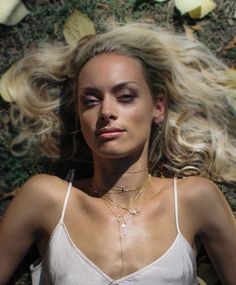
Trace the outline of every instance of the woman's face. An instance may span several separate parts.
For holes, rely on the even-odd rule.
[[[93,153],[99,156],[110,158],[118,158],[128,156],[141,151],[147,152],[151,127],[153,120],[157,123],[163,120],[164,107],[161,101],[154,103],[140,63],[132,58],[115,54],[100,54],[89,60],[81,70],[78,80],[78,108],[81,130],[88,145],[91,149]]]

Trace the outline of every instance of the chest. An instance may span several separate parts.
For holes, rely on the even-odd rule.
[[[160,257],[170,248],[176,237],[177,233],[175,223],[173,207],[169,208],[168,203],[162,204],[148,202],[144,204],[140,212],[133,214],[126,211],[120,211],[120,209],[110,209],[100,200],[95,200],[90,203],[83,203],[83,207],[78,212],[72,203],[67,212],[65,218],[65,224],[67,232],[71,241],[73,241],[73,246],[79,249],[92,263],[97,265],[101,270],[114,279],[118,279],[121,276],[127,275],[140,269],[151,263]]]
[[[65,252],[71,252],[77,256],[78,253],[91,264],[96,266],[102,272],[114,279],[118,279],[123,276],[127,276],[144,268],[163,257],[176,242],[177,233],[175,219],[174,202],[170,199],[153,199],[148,201],[142,205],[142,210],[135,214],[118,209],[112,210],[107,207],[101,199],[93,199],[83,200],[81,204],[75,203],[76,199],[71,199],[68,203],[62,229],[62,241],[55,239],[61,243],[59,247],[70,246]],[[45,239],[45,246],[47,242]],[[53,225],[51,231],[53,231]]]
[[[49,281],[54,284],[56,280],[56,284],[94,284],[98,285],[113,284],[162,284],[184,284],[188,285],[192,284],[196,284],[196,266],[194,258],[189,247],[185,246],[181,236],[179,234],[165,253],[153,261],[146,264],[140,267],[135,267],[135,260],[127,261],[124,259],[122,265],[122,256],[120,262],[108,257],[113,254],[111,252],[105,256],[106,260],[106,265],[96,263],[83,253],[72,240],[64,224],[59,224],[54,232],[49,245],[49,249],[44,260],[43,277],[44,284],[48,284]],[[144,259],[146,255],[137,257],[134,252],[133,259]],[[92,245],[93,249],[96,246]]]

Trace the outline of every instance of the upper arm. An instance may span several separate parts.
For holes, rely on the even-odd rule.
[[[6,284],[9,279],[33,243],[37,232],[43,229],[43,220],[42,215],[45,204],[45,198],[43,194],[46,191],[42,187],[43,181],[47,180],[46,175],[41,175],[32,178],[27,182],[25,184],[10,204],[0,224],[0,285]]]
[[[191,204],[194,213],[197,218],[198,230],[198,236],[206,249],[211,260],[220,277],[224,283],[231,285],[235,284],[236,276],[235,267],[236,269],[236,225],[233,213],[225,198],[217,186],[213,183],[205,179],[199,179],[197,189]]]

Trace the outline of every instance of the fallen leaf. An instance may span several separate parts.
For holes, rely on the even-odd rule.
[[[206,285],[208,284],[199,277],[198,278],[199,285]]]
[[[66,41],[69,45],[72,45],[76,43],[82,38],[85,36],[90,35],[94,35],[95,33],[95,28],[93,23],[86,15],[82,13],[78,10],[75,10],[67,19],[64,25],[63,33]]]
[[[155,24],[155,19],[151,17],[145,17],[141,20],[145,23],[150,24]]]
[[[194,25],[190,26],[184,25],[185,34],[187,38],[191,39],[195,39],[194,32],[199,32],[199,31],[201,32],[202,31],[202,27],[199,25]]]
[[[191,29],[195,31],[202,31],[202,26],[197,24],[195,25],[190,26]]]
[[[105,26],[110,27],[112,29],[116,28],[118,24],[115,18],[113,17],[115,16],[109,16],[105,21]]]
[[[213,267],[210,263],[202,263],[198,268],[199,275],[201,279],[203,279],[206,284],[211,285],[215,285],[217,283],[218,279],[217,275]]]
[[[228,80],[228,85],[234,88],[236,88],[236,68],[231,68],[226,71],[226,77],[227,75],[229,82]]]
[[[234,26],[235,22],[233,19],[227,19],[227,21],[230,26]]]
[[[0,201],[10,198],[14,198],[17,194],[19,192],[19,188],[16,189],[13,190],[13,191],[6,193],[5,193],[2,194],[1,192],[0,197]]]
[[[187,38],[192,39],[194,39],[194,35],[193,34],[194,30],[188,26],[186,25],[184,25],[185,34]]]
[[[189,13],[190,17],[194,18],[195,19],[200,19],[202,18],[209,13],[214,9],[215,9],[216,5],[213,0],[175,0],[175,4],[176,8],[180,11],[182,15],[188,13]]]
[[[96,6],[97,10],[98,9],[109,11],[110,11],[110,5],[106,3],[97,3]]]
[[[6,25],[14,25],[21,21],[29,12],[25,6],[21,1],[22,0],[0,0],[0,8],[1,6],[0,13],[0,23]]]
[[[187,13],[197,8],[197,7],[201,6],[203,1],[201,0],[175,0],[175,4],[176,8],[180,11],[182,15]]]
[[[8,89],[7,85],[8,87],[7,80],[8,82],[8,77],[11,71],[11,66],[2,76],[0,79],[0,95],[3,99],[4,100],[7,102],[12,102],[13,100],[13,99],[10,95]]]
[[[197,8],[189,12],[190,17],[192,17],[194,19],[200,19],[202,18],[212,11],[216,8],[216,4],[211,0],[205,0],[200,7]]]
[[[228,49],[236,48],[236,36],[234,36],[234,38],[223,48],[227,50]]]
[[[169,0],[155,0],[155,2],[160,3],[168,1]]]

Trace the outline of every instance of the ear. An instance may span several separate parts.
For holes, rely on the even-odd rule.
[[[159,123],[163,122],[165,113],[165,101],[163,96],[160,96],[155,103],[154,117],[153,120],[154,124],[159,124]]]

